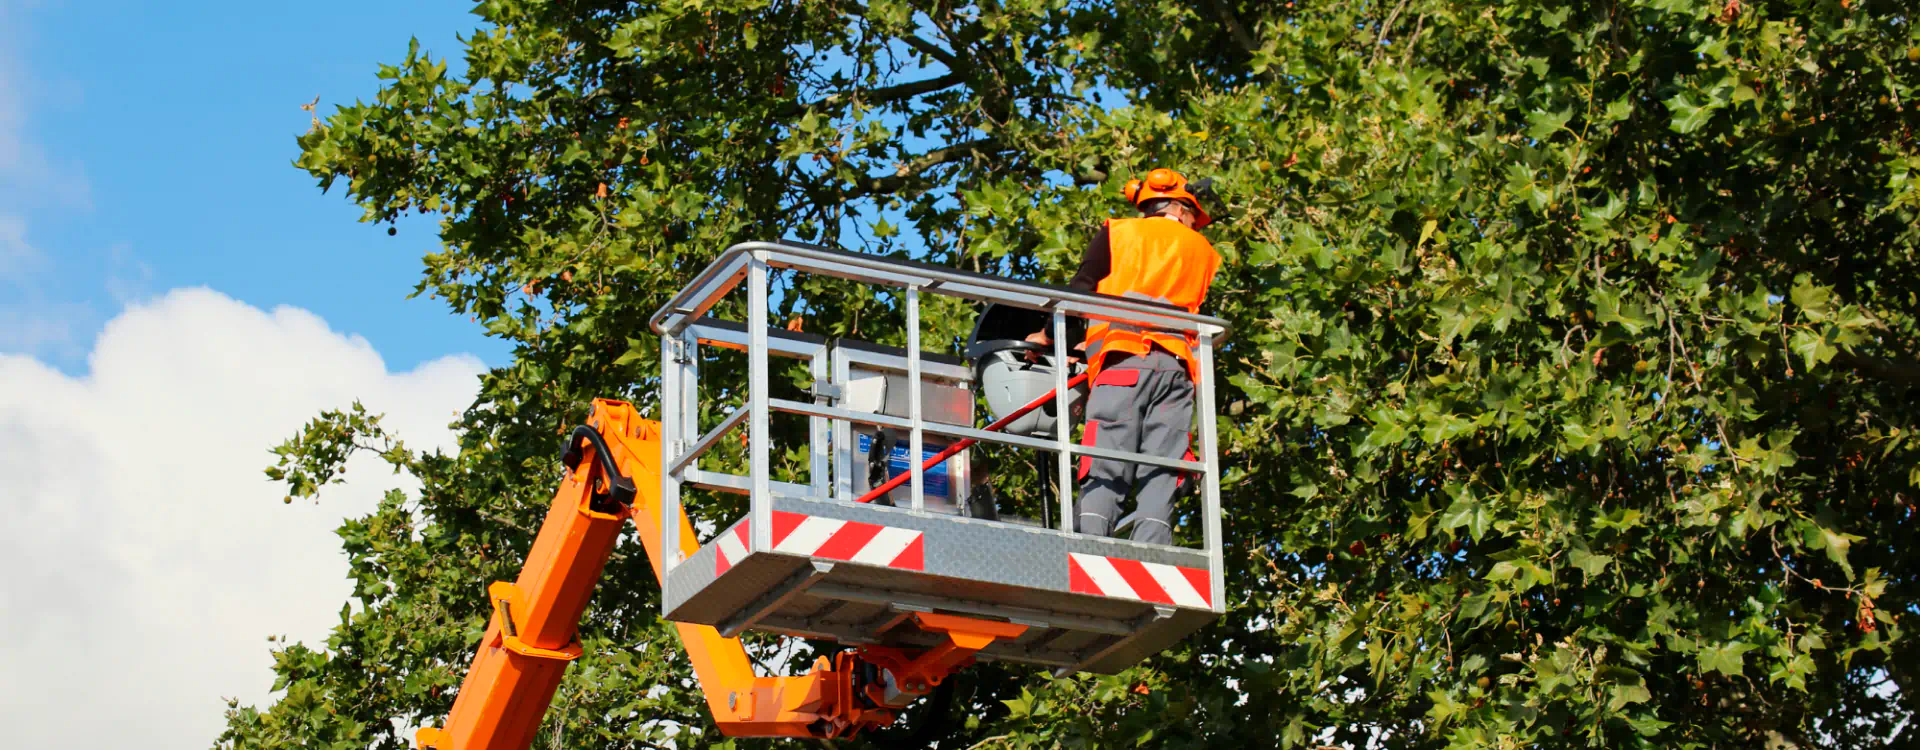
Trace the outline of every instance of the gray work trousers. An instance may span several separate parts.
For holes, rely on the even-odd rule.
[[[1146,355],[1109,361],[1095,380],[1086,407],[1087,425],[1081,442],[1095,447],[1179,459],[1187,452],[1194,409],[1194,385],[1182,359],[1155,347]],[[1130,536],[1135,541],[1171,545],[1172,502],[1184,473],[1175,469],[1081,456],[1078,468],[1080,484],[1077,524],[1080,533],[1106,536],[1117,518],[1119,504],[1132,490],[1138,515]]]

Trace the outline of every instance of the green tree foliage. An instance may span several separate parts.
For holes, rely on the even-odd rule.
[[[1041,280],[1063,280],[1096,221],[1124,213],[1118,186],[1154,165],[1221,177],[1234,219],[1210,231],[1227,261],[1209,304],[1241,332],[1222,360],[1230,612],[1220,624],[1124,675],[1053,680],[1024,670],[981,668],[946,747],[1294,747],[1388,736],[1391,747],[1873,747],[1914,712],[1920,669],[1901,623],[1914,606],[1911,508],[1920,489],[1918,224],[1920,55],[1910,5],[1881,0],[1551,2],[1106,0],[486,0],[460,76],[416,49],[388,67],[377,99],[343,107],[300,139],[299,165],[385,222],[412,210],[439,216],[441,241],[419,287],[515,345],[514,361],[488,374],[452,456],[407,452],[361,412],[324,415],[284,449],[278,475],[306,497],[355,449],[377,450],[426,484],[340,529],[358,588],[329,643],[279,647],[277,703],[233,709],[219,747],[402,747],[396,727],[439,721],[485,623],[483,583],[513,576],[558,474],[555,440],[596,395],[648,400],[658,366],[645,317],[721,248],[741,239],[793,236]],[[672,637],[656,620],[657,589],[637,547],[620,548],[582,631],[589,655],[573,667],[542,732],[542,747],[647,747],[707,720]],[[890,297],[782,280],[779,314],[829,334],[899,340],[899,312]],[[931,341],[960,336],[969,315],[929,315]],[[676,747],[736,746],[682,733]]]

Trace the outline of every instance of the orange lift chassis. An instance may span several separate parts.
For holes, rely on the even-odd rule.
[[[419,746],[441,750],[522,750],[529,747],[569,663],[582,654],[576,627],[626,519],[633,519],[657,577],[663,568],[659,499],[662,446],[658,423],[640,418],[627,402],[597,399],[589,425],[574,429],[562,459],[571,472],[557,492],[517,582],[491,584],[492,619],[444,727],[418,730]],[[1028,626],[945,614],[915,613],[915,623],[924,632],[945,634],[947,642],[926,650],[870,646],[817,659],[809,673],[785,677],[757,676],[742,644],[707,625],[675,623],[720,731],[727,736],[839,738],[890,724],[898,713],[997,640],[1019,638]],[[683,513],[678,537],[681,554],[691,556],[699,549],[694,531]]]

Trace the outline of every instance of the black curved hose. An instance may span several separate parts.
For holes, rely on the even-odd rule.
[[[923,712],[916,727],[902,747],[928,747],[951,734],[954,727],[955,680],[950,676],[938,685],[924,700]]]
[[[625,513],[636,495],[636,488],[631,479],[620,473],[608,445],[599,431],[589,426],[582,425],[575,428],[564,444],[561,460],[570,469],[575,469],[582,459],[583,451],[580,442],[583,438],[593,446],[595,455],[607,480],[608,489],[602,492],[596,483],[590,505],[593,511],[610,514]]]
[[[875,733],[874,744],[885,747],[910,748],[929,748],[939,741],[952,735],[955,726],[953,709],[955,702],[957,676],[950,675],[923,698],[914,724],[910,727],[894,727],[883,733]]]
[[[874,746],[904,748],[928,748],[953,733],[957,675],[950,675],[925,696],[917,707],[915,722],[912,726],[894,725],[866,734]],[[863,671],[857,674],[854,694],[867,709],[877,707],[866,695],[865,686],[880,681],[879,669],[870,663],[862,663]]]

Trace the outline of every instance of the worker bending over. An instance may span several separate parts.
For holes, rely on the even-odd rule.
[[[1108,220],[1092,240],[1070,289],[1169,305],[1197,313],[1221,261],[1215,250],[1198,231],[1213,221],[1201,203],[1201,196],[1211,199],[1210,179],[1189,184],[1184,176],[1170,169],[1157,169],[1125,186],[1125,197],[1139,209],[1141,218]],[[1191,341],[1183,334],[1146,331],[1132,325],[1095,321],[1088,327],[1084,349],[1093,386],[1087,403],[1083,445],[1178,459],[1188,454],[1198,367]],[[1081,456],[1078,467],[1080,490],[1076,528],[1082,533],[1107,536],[1116,518],[1120,502],[1132,491],[1138,512],[1131,537],[1138,542],[1171,544],[1172,501],[1185,473],[1162,467]],[[1044,330],[1027,338],[1037,343],[1052,343]]]

